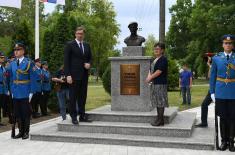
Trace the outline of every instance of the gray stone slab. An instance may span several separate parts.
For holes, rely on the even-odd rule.
[[[130,46],[128,47],[123,47],[123,51],[122,55],[125,56],[144,56],[145,54],[145,48],[141,46]]]
[[[117,57],[109,58],[111,61],[111,109],[114,111],[139,111],[143,112],[150,111],[153,109],[150,102],[150,87],[145,81],[149,71],[151,57],[138,56],[134,56],[130,57],[126,56],[127,57]],[[123,64],[136,64],[140,65],[140,95],[121,95],[120,90],[120,66]]]
[[[190,137],[191,135],[194,123],[195,123],[196,113],[181,113],[176,116],[176,118],[169,124],[167,124],[163,126],[158,127],[154,127],[149,123],[140,123],[118,122],[96,122],[94,121],[90,123],[87,123],[81,122],[79,126],[76,126],[72,124],[70,120],[58,123],[58,129],[59,131],[72,132],[78,132],[99,133],[116,134],[133,135],[154,136],[178,137]]]
[[[94,133],[86,133],[66,132],[62,132],[57,130],[57,126],[55,125],[52,127],[46,128],[42,130],[37,132],[31,133],[31,140],[43,141],[60,142],[84,143],[97,144],[121,145],[134,146],[150,147],[169,148],[191,149],[198,150],[214,150],[214,129],[212,125],[212,127],[200,129],[196,128],[190,138],[171,137],[151,136],[129,135],[112,134]]]
[[[144,112],[126,111],[112,111],[111,109],[111,105],[107,105],[87,112],[89,118],[94,121],[114,122],[123,122],[142,123],[149,123],[153,121],[157,117],[157,113],[156,109],[153,110],[149,112]],[[164,118],[165,123],[167,124],[171,122],[175,117],[176,116],[178,111],[178,107],[170,107],[165,109]]]

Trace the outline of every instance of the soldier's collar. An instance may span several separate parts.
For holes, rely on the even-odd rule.
[[[24,60],[24,56],[21,57],[16,59],[17,61],[19,58],[19,63],[20,63]]]
[[[224,53],[225,56],[229,55],[229,57],[232,57],[230,56],[234,53],[232,52],[228,54],[225,52]]]

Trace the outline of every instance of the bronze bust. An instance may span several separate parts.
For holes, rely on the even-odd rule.
[[[136,22],[131,22],[128,26],[129,29],[131,33],[132,34],[123,41],[125,42],[127,46],[141,46],[144,41],[145,43],[145,38],[141,36],[137,35],[138,25],[138,23]]]

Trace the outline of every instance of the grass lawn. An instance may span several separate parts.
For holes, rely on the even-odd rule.
[[[208,80],[204,78],[197,78],[199,79],[194,79],[193,81],[193,85],[198,85],[209,84],[209,80]]]
[[[168,92],[169,105],[171,106],[175,106],[179,107],[180,112],[181,111],[183,110],[192,108],[200,106],[204,98],[207,94],[209,88],[207,87],[209,86],[193,86],[192,90],[191,91],[191,99],[192,101],[191,106],[186,105],[182,105],[182,97],[180,95],[180,91],[176,91]]]
[[[180,111],[200,106],[203,100],[206,95],[208,90],[208,86],[193,86],[191,93],[192,93],[192,103],[190,107],[187,105],[182,105],[182,98],[179,91],[172,91],[168,92],[169,104],[171,106],[178,106]],[[94,85],[89,83],[88,94],[87,104],[86,109],[89,110],[102,106],[108,104],[110,104],[111,100],[111,97],[105,92],[101,83],[97,85]],[[201,84],[200,82],[196,84]]]
[[[89,83],[88,92],[87,102],[86,106],[86,110],[91,110],[104,105],[109,104],[110,104],[111,100],[111,98],[109,94],[105,92],[105,91],[102,85],[101,84],[99,85],[94,85]]]

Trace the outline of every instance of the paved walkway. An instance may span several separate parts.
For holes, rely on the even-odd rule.
[[[233,155],[235,154],[228,151],[224,152],[216,151],[208,151],[192,150],[180,149],[158,148],[143,147],[123,146],[109,145],[87,144],[66,143],[60,142],[45,142],[25,140],[18,139],[20,140],[14,140],[10,138],[10,131],[8,131],[0,134],[0,155]],[[31,132],[45,127],[60,121],[61,118],[54,119],[39,123],[31,126]],[[209,108],[209,120],[213,122],[214,112],[214,105],[212,104]],[[197,112],[197,117],[200,118],[200,107],[192,109],[186,111]]]

